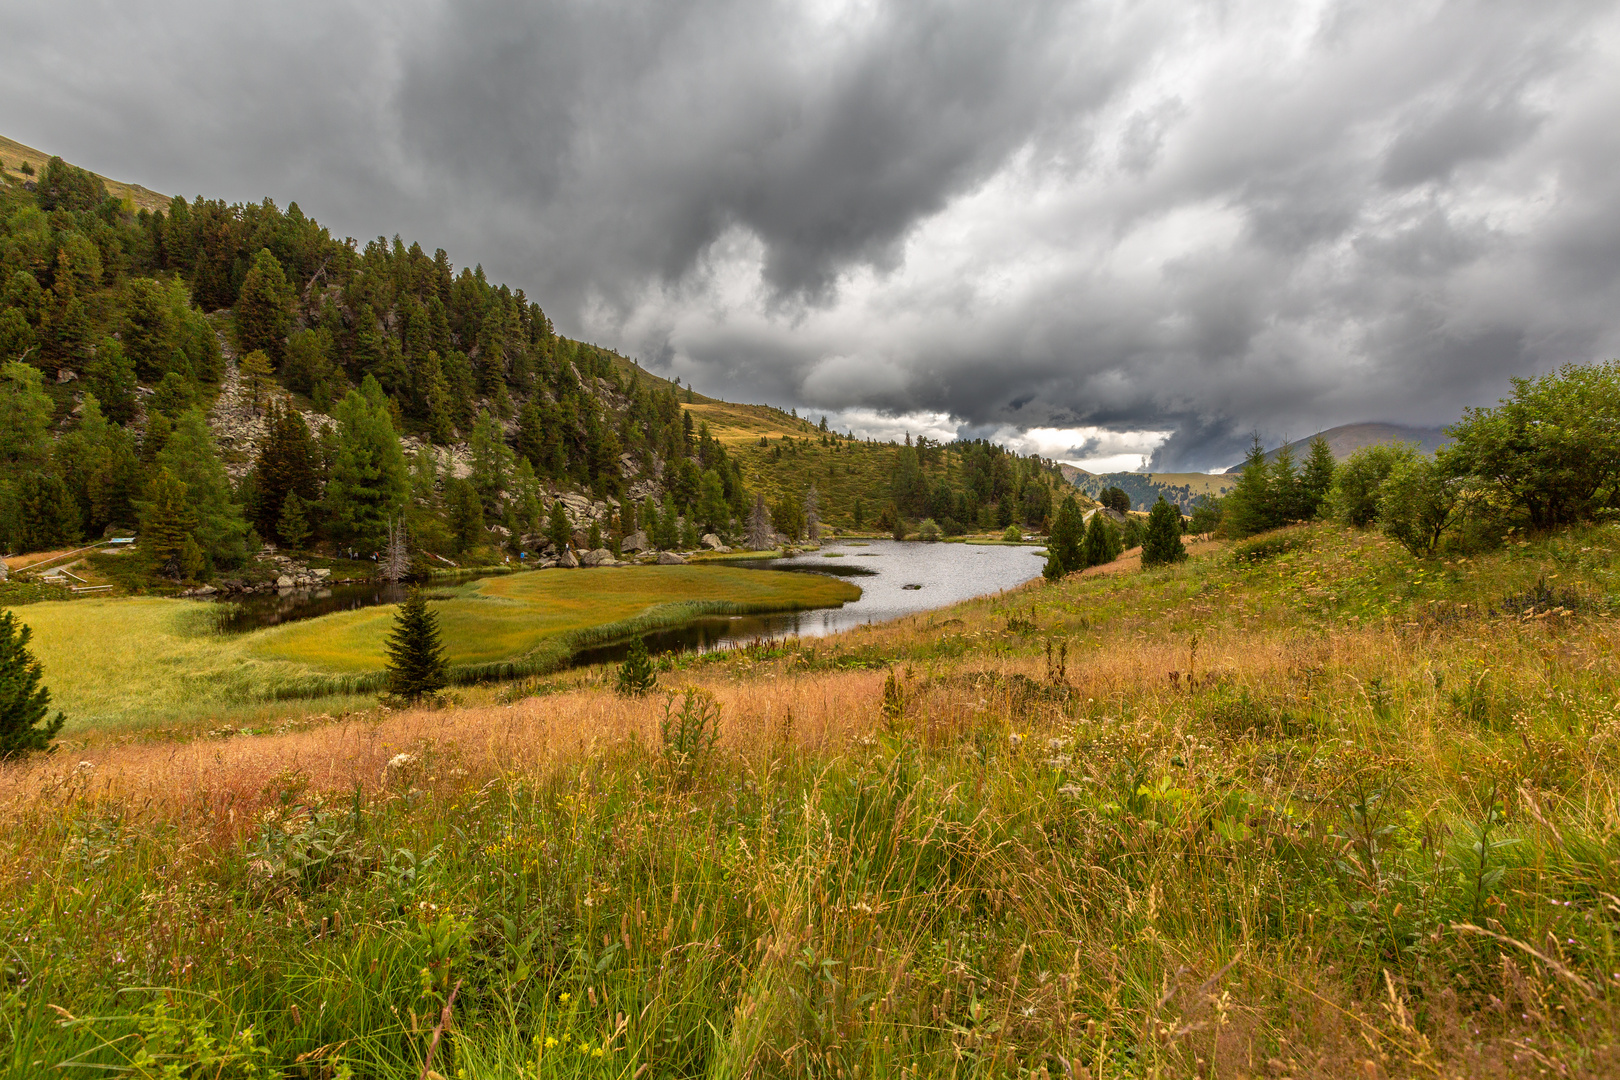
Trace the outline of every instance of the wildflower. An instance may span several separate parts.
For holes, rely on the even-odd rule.
[[[592,1056],[595,1058],[602,1058],[604,1055],[604,1049],[601,1047],[597,1047],[592,1050]]]
[[[571,994],[568,992],[561,992],[558,998],[560,1004],[567,1004],[571,998]]]
[[[547,1036],[545,1040],[545,1048],[550,1049],[555,1049],[558,1045],[558,1041],[555,1037]]]

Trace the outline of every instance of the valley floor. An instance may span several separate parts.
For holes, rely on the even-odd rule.
[[[1322,526],[1290,530],[1243,551],[1216,546],[1174,569],[1070,578],[827,639],[677,660],[646,699],[613,695],[610,672],[581,672],[470,691],[459,708],[321,716],[287,706],[274,733],[252,736],[207,727],[148,737],[89,732],[54,756],[0,769],[0,1066],[17,1076],[115,1066],[146,1077],[183,1062],[205,1077],[875,1076],[1611,1076],[1620,1071],[1616,1005],[1620,1000],[1620,667],[1615,656],[1620,527],[1578,529],[1455,563],[1417,563],[1375,535]]]

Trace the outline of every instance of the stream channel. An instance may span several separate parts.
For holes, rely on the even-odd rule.
[[[649,652],[704,651],[787,637],[814,637],[938,608],[1019,585],[1041,574],[1043,547],[871,540],[827,543],[822,549],[783,557],[724,561],[723,565],[754,569],[822,573],[849,579],[863,590],[861,597],[840,607],[778,614],[699,618],[682,626],[644,636]],[[405,596],[405,586],[374,583],[293,590],[247,598],[232,598],[219,621],[220,632],[237,633],[348,610],[399,602]],[[583,650],[573,658],[575,667],[622,659],[626,643]],[[461,577],[435,580],[435,584],[462,584],[484,575],[471,574]]]

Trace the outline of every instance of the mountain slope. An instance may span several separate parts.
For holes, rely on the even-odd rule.
[[[0,171],[9,174],[22,175],[19,166],[26,161],[33,170],[35,175],[42,171],[51,155],[0,135]],[[141,185],[123,182],[100,176],[110,193],[121,200],[127,200],[138,210],[158,211],[166,209],[172,201],[170,197],[153,191]]]

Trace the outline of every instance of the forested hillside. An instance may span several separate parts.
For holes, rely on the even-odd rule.
[[[795,540],[819,520],[851,528],[933,517],[949,532],[974,527],[1045,526],[1057,477],[1053,464],[985,444],[900,446],[862,442],[766,407],[727,404],[648,374],[622,355],[559,335],[538,302],[402,238],[341,241],[294,205],[174,199],[156,212],[110,196],[101,178],[54,158],[28,174],[6,159],[0,201],[0,545],[11,552],[51,549],[118,532],[138,531],[145,564],[154,578],[200,581],[241,570],[266,542],[297,550],[375,552],[402,520],[417,551],[462,561],[603,547],[641,531],[651,547],[693,547],[704,532],[737,542],[763,496],[777,531]]]

